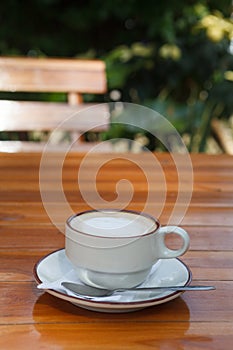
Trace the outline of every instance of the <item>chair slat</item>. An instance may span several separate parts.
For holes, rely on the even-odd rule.
[[[93,93],[106,93],[106,81],[105,66],[104,62],[97,60],[56,59],[50,58],[10,58],[0,58],[0,91],[10,91],[14,92],[19,91],[44,92],[70,92]]]
[[[51,131],[59,126],[59,130],[73,131],[77,130],[80,132],[84,132],[92,129],[92,131],[102,131],[107,129],[109,122],[109,113],[107,104],[82,104],[74,106],[71,106],[65,103],[57,103],[17,101],[0,100],[0,131],[32,131],[36,130],[41,131]]]

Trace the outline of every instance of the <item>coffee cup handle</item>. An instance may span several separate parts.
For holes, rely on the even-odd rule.
[[[175,226],[164,226],[159,229],[160,250],[159,248],[159,258],[175,258],[182,255],[187,251],[189,247],[190,239],[188,233],[183,229],[179,227]],[[170,249],[166,246],[165,242],[165,238],[167,234],[171,234],[170,233],[176,234],[182,238],[183,242],[183,244],[181,248],[177,250]]]

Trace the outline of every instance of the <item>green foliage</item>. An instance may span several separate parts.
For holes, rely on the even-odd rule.
[[[190,0],[168,1],[116,0],[112,1],[106,0],[25,0],[21,2],[17,0],[8,0],[0,3],[1,24],[0,29],[0,55],[17,55],[100,58],[106,60],[110,95],[106,100],[111,100],[111,91],[118,90],[122,100],[145,105],[160,111],[176,126],[179,132],[191,134],[189,148],[193,149],[192,142],[199,136],[198,150],[204,150],[207,136],[210,131],[210,122],[212,117],[229,117],[233,111],[232,87],[233,81],[233,56],[229,49],[233,36],[233,24],[231,18],[231,0]],[[86,96],[87,101],[96,99],[92,96]],[[59,95],[51,97],[57,99]]]

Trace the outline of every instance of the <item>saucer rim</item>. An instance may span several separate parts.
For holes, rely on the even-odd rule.
[[[120,309],[122,310],[131,311],[140,309],[161,304],[172,300],[180,296],[185,291],[172,291],[168,294],[164,296],[151,298],[152,299],[143,299],[139,301],[130,301],[126,302],[118,301],[103,301],[90,299],[86,299],[78,296],[74,296],[68,295],[60,291],[53,289],[46,289],[45,291],[54,296],[66,301],[70,302],[75,305],[84,308],[97,311],[100,309],[104,309],[104,311],[111,308],[112,312]],[[65,250],[65,248],[61,248],[47,254],[39,259],[35,264],[33,268],[33,274],[36,281],[39,284],[43,282],[40,278],[37,272],[40,264],[50,256]],[[190,269],[181,259],[177,258],[172,258],[178,261],[186,270],[188,274],[186,283],[182,286],[186,286],[190,284],[192,280],[192,273]],[[171,260],[169,259],[163,259],[166,260]]]

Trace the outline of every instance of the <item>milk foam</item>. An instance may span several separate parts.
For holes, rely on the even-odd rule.
[[[152,219],[148,217],[143,216],[128,212],[116,212],[99,211],[95,212],[90,212],[79,215],[74,218],[71,222],[71,226],[76,230],[80,232],[92,235],[104,237],[131,237],[143,235],[152,231],[157,227],[156,223]]]

